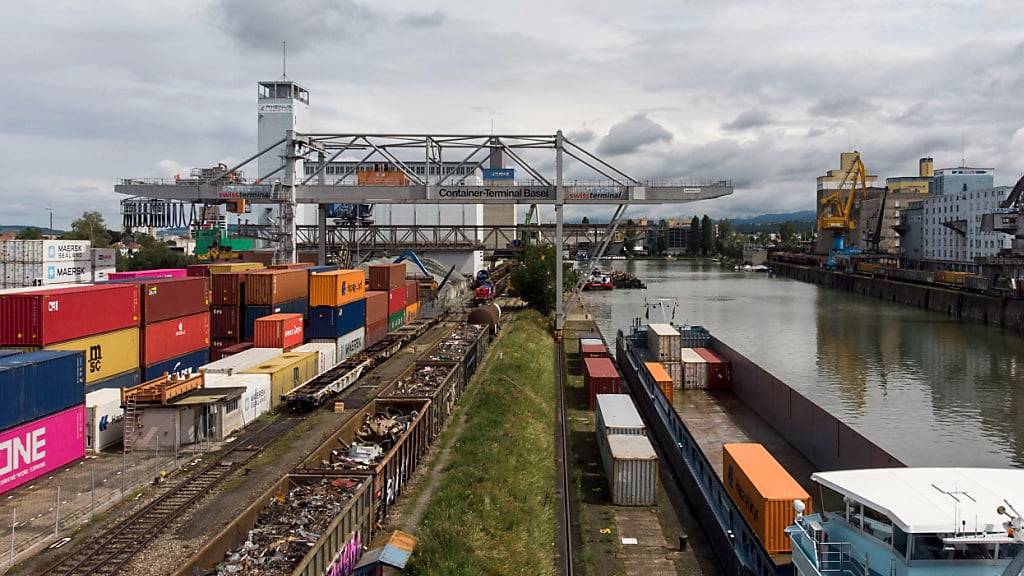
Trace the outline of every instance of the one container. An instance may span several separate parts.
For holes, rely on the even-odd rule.
[[[93,268],[92,261],[88,260],[65,262],[32,262],[8,263],[4,273],[8,283],[17,286],[47,286],[64,284],[87,283],[93,280],[92,272]]]
[[[85,363],[83,353],[75,351],[43,350],[0,358],[0,429],[7,429],[85,403]]]
[[[299,299],[306,299],[308,292],[308,272],[301,270],[261,270],[248,273],[245,282],[245,304],[250,305],[274,305]]]
[[[386,321],[388,314],[388,292],[384,291],[367,291],[365,297],[365,304],[366,308],[365,323],[368,326],[379,322],[382,320]]]
[[[606,437],[606,442],[598,444],[602,449],[602,457],[609,483],[612,503],[618,506],[654,506],[656,497],[658,472],[658,458],[650,442],[645,435],[611,435]]]
[[[45,346],[50,344],[139,325],[140,313],[138,290],[133,285],[98,285],[93,286],[58,289],[44,289],[37,292],[0,295],[0,345],[21,346]]]
[[[663,323],[648,324],[648,348],[653,355],[655,360],[660,361],[676,361],[680,359],[681,337],[678,331],[671,324]]]
[[[95,382],[86,386],[86,394],[105,389],[112,389],[131,388],[140,384],[142,374],[140,370],[136,370],[127,372],[105,379]]]
[[[87,260],[92,260],[91,247],[91,242],[87,240],[14,240],[7,243],[6,261],[25,262],[71,262]]]
[[[812,501],[810,496],[768,452],[761,444],[751,443],[723,444],[723,474],[726,490],[751,528],[757,535],[769,553],[790,552],[790,541],[784,531],[793,521],[792,502],[800,499],[805,505],[804,515],[812,513]]]
[[[364,347],[368,348],[382,340],[387,335],[389,324],[387,317],[385,319],[377,322],[366,327],[366,334],[364,343]]]
[[[213,358],[211,353],[211,361],[219,360],[242,352],[252,348],[253,346],[252,342],[239,342],[231,345],[223,346],[217,351],[217,357]]]
[[[101,269],[106,269],[116,267],[116,250],[112,248],[93,248],[91,251],[94,270]]]
[[[208,348],[202,348],[202,349],[171,358],[143,368],[142,373],[142,378],[143,382],[158,378],[165,374],[169,374],[188,371],[195,372],[202,366],[209,363],[210,356],[210,352]]]
[[[116,273],[116,267],[97,268],[94,264],[92,280],[95,283],[107,282],[110,281],[110,274]]]
[[[590,358],[607,357],[609,356],[607,348],[602,340],[587,338],[579,340],[580,353],[583,358]]]
[[[363,298],[365,293],[365,273],[361,270],[338,270],[329,272],[309,275],[309,307],[339,307]]]
[[[294,270],[298,269],[307,270],[313,266],[313,264],[308,262],[296,262],[292,263],[288,263],[274,264],[266,267],[269,269],[274,270]]]
[[[649,375],[654,381],[665,397],[667,401],[671,404],[673,400],[673,381],[671,376],[662,364],[657,362],[644,362],[645,367]]]
[[[265,374],[271,385],[271,404],[273,408],[280,404],[282,395],[303,384],[317,375],[319,358],[317,353],[303,353],[290,352],[281,355],[271,360],[245,370],[242,374]]]
[[[193,264],[186,267],[188,277],[189,276],[198,276],[207,277],[211,274],[209,269],[211,264]]]
[[[307,300],[303,298],[270,306],[263,306],[249,305],[244,308],[244,312],[243,339],[250,340],[253,338],[253,325],[256,319],[273,314],[284,313],[299,314],[306,315],[308,310],[307,304]]]
[[[118,272],[111,275],[111,280],[118,280],[142,278],[180,278],[188,276],[186,268],[175,269],[158,269],[135,271],[128,271]]]
[[[7,429],[0,433],[0,446],[17,446],[23,449],[8,450],[6,465],[0,468],[0,495],[40,477],[47,475],[64,466],[85,456],[85,409],[83,393],[83,401],[74,406],[16,427]]]
[[[141,313],[142,323],[147,324],[207,312],[210,304],[208,292],[207,279],[200,277],[185,277],[140,281],[138,287],[140,291]]]
[[[211,335],[214,338],[239,338],[242,336],[241,325],[241,307],[228,305],[224,306],[218,306],[210,307]]]
[[[225,305],[238,306],[244,304],[244,288],[246,276],[246,272],[230,272],[226,273],[216,273],[210,275],[211,297],[211,304],[224,306]]]
[[[400,311],[389,315],[388,320],[388,332],[393,332],[398,330],[404,326],[405,322],[405,316],[404,309]]]
[[[620,390],[620,379],[616,367],[609,358],[584,358],[584,384],[588,400],[588,408],[592,410],[596,409],[597,394],[618,394]]]
[[[210,341],[209,312],[206,312],[154,323],[145,326],[142,331],[142,345],[141,364],[147,367],[168,359],[209,347]]]
[[[414,302],[406,306],[405,311],[405,322],[408,323],[414,322],[419,316],[420,302]]]
[[[335,340],[337,356],[337,362],[339,363],[343,361],[347,358],[363,350],[364,348],[366,332],[365,328],[361,328],[342,336]]]
[[[90,384],[130,371],[138,371],[140,365],[139,358],[140,332],[138,328],[127,328],[116,331],[50,345],[45,349],[54,350],[82,351],[85,357],[86,376],[85,383]]]
[[[210,350],[210,361],[215,361],[224,357],[223,349],[232,349],[241,344],[249,345],[247,346],[252,348],[252,342],[241,342],[239,338],[235,337],[229,338],[221,338],[211,337]]]
[[[681,351],[681,361],[683,369],[683,389],[706,389],[708,386],[708,378],[707,361],[693,349],[684,347]]]
[[[263,263],[253,262],[233,262],[231,263],[224,263],[212,264],[208,266],[208,274],[254,271],[264,269]]]
[[[322,374],[337,364],[337,345],[335,340],[330,342],[310,342],[297,347],[292,350],[294,352],[316,352],[318,355],[318,364],[317,375]]]
[[[300,314],[281,313],[267,316],[255,320],[253,345],[258,348],[281,348],[287,350],[302,344],[304,340],[304,317]]]
[[[625,434],[646,435],[646,427],[636,408],[628,394],[599,394],[596,399],[595,422],[595,430],[599,436],[604,435]]]
[[[205,374],[216,374],[229,375],[246,370],[251,367],[268,361],[282,354],[283,350],[279,348],[248,348],[200,367],[199,371]]]
[[[271,385],[265,374],[204,374],[204,388],[224,388],[243,387],[247,390],[242,394],[240,405],[242,409],[242,426],[250,424],[260,416],[271,410]]]
[[[108,388],[89,392],[86,396],[86,448],[93,452],[100,452],[107,447],[120,443],[123,438],[123,410],[121,402],[121,390],[114,388]]]
[[[338,265],[324,265],[322,266],[311,266],[306,269],[309,274],[317,274],[329,272],[341,269]]]
[[[371,290],[389,291],[400,288],[404,288],[406,272],[406,265],[403,263],[391,264],[375,265],[369,266],[368,282],[368,289]]]
[[[406,304],[405,300],[406,294],[404,288],[399,288],[389,291],[388,310],[388,314],[389,316],[397,312],[404,311]]]
[[[730,363],[724,360],[713,351],[706,348],[696,348],[693,350],[706,361],[707,367],[707,387],[710,389],[726,389],[731,388],[731,367]]]
[[[326,339],[336,339],[364,326],[366,305],[364,300],[360,299],[338,307],[330,307],[322,306],[309,309],[309,338]]]
[[[406,295],[405,302],[406,306],[418,302],[418,281],[411,279],[407,279],[405,283],[406,291]]]

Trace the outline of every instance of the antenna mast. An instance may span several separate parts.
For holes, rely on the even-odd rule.
[[[286,67],[286,41],[282,41],[282,78],[287,80]]]

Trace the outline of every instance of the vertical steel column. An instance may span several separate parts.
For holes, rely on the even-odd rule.
[[[318,218],[317,222],[318,244],[318,265],[322,266],[326,265],[326,249],[327,243],[326,239],[327,231],[326,226],[327,212],[325,204],[318,204]],[[324,149],[318,152],[318,169],[319,173],[318,180],[319,185],[326,185],[325,155],[326,156]],[[358,207],[356,209],[358,216]]]
[[[297,162],[296,145],[294,138],[295,134],[294,130],[288,130],[286,138],[285,175],[285,181],[287,201],[281,204],[280,224],[281,228],[281,237],[279,258],[285,262],[290,263],[296,262],[296,245],[295,241],[296,229],[295,221],[296,199],[296,166]]]
[[[555,263],[556,267],[555,276],[556,303],[555,324],[556,332],[560,333],[564,326],[565,318],[564,292],[563,285],[563,205],[564,199],[563,176],[563,151],[564,139],[562,131],[558,130],[556,134],[555,145],[556,159],[556,195],[555,212],[556,222]]]

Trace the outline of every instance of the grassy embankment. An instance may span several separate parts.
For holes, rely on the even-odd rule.
[[[418,528],[419,542],[407,573],[421,575],[478,575],[483,574],[544,575],[554,573],[555,502],[554,497],[554,402],[553,345],[546,318],[529,311],[514,319],[491,353],[473,389],[468,393],[465,425],[455,445],[452,458]]]

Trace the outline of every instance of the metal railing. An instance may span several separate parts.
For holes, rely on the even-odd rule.
[[[849,542],[819,542],[807,531],[803,523],[798,522],[787,529],[793,543],[800,553],[807,557],[813,567],[823,576],[869,576],[868,559],[866,555],[862,554]]]

